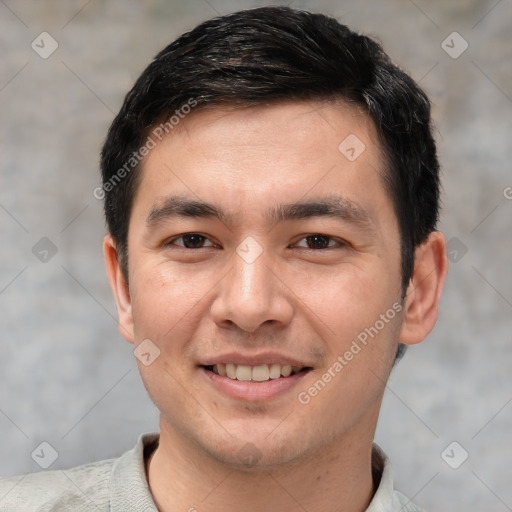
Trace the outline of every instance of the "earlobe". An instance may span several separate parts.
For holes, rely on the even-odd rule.
[[[120,264],[118,259],[117,244],[110,234],[104,237],[103,247],[108,277],[115,298],[118,315],[118,324],[121,335],[130,343],[134,343],[134,338],[133,321],[130,292]]]
[[[415,344],[423,341],[433,328],[436,322],[442,290],[448,269],[448,261],[446,253],[446,242],[443,233],[436,231],[431,233],[425,242],[416,248],[414,270],[407,291],[404,303],[404,314],[400,338],[400,342],[406,344]]]

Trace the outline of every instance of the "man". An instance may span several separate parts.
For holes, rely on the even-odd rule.
[[[386,380],[405,346],[421,342],[434,326],[447,267],[444,236],[435,229],[438,216],[439,167],[430,126],[430,102],[410,77],[393,65],[378,44],[325,16],[279,7],[268,7],[235,13],[205,22],[162,50],[137,81],[111,127],[101,154],[103,186],[94,193],[104,197],[109,233],[103,241],[108,273],[117,304],[120,332],[134,347],[144,385],[160,412],[160,433],[141,436],[135,448],[118,459],[4,480],[0,487],[0,510],[223,511],[418,511],[417,507],[393,488],[390,463],[373,440]]]

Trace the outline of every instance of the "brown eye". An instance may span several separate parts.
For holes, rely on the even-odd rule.
[[[313,234],[302,238],[300,241],[306,240],[306,244],[308,249],[316,249],[320,250],[329,248],[334,247],[341,242],[338,242],[331,237],[326,235],[318,234]],[[331,242],[335,245],[329,245],[329,242]]]
[[[175,245],[183,247],[189,249],[194,249],[203,247],[204,242],[209,241],[205,236],[195,233],[188,233],[175,238],[166,243],[166,246]],[[182,240],[182,243],[174,243],[179,240]],[[212,246],[211,241],[209,246]]]

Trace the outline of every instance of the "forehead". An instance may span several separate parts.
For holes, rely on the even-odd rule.
[[[134,203],[142,201],[147,212],[152,210],[170,193],[224,205],[223,211],[238,216],[240,208],[248,215],[266,211],[278,198],[288,203],[310,196],[338,193],[356,205],[363,203],[370,213],[384,207],[392,207],[384,192],[382,176],[385,166],[383,154],[373,122],[367,115],[354,107],[341,102],[311,102],[283,102],[243,108],[218,108],[193,111],[183,117],[171,132],[155,145],[143,163],[140,184]]]
[[[234,106],[193,110],[178,123],[172,133],[165,137],[164,143],[172,144],[176,135],[183,141],[188,138],[188,143],[198,142],[198,151],[208,149],[210,154],[234,148],[244,148],[244,154],[252,154],[270,151],[275,159],[275,153],[286,153],[289,159],[293,154],[298,159],[306,157],[317,158],[319,152],[338,157],[347,148],[338,146],[349,136],[356,145],[356,149],[362,150],[363,138],[371,152],[381,152],[377,131],[371,118],[357,105],[351,105],[341,101],[277,101],[251,107],[238,108]],[[354,155],[344,153],[353,161],[357,158],[359,151]]]

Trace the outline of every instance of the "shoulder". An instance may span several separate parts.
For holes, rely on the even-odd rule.
[[[109,511],[109,493],[111,473],[115,458],[79,466],[66,470],[46,471],[21,475],[0,480],[0,511],[5,512],[50,512],[66,510],[77,512],[94,510],[103,511]]]
[[[90,463],[65,470],[46,471],[27,474],[0,480],[0,512],[93,512],[137,512],[146,511],[157,512],[146,480],[144,460],[147,455],[156,448],[159,438],[157,433],[141,434],[134,448],[117,458]]]

